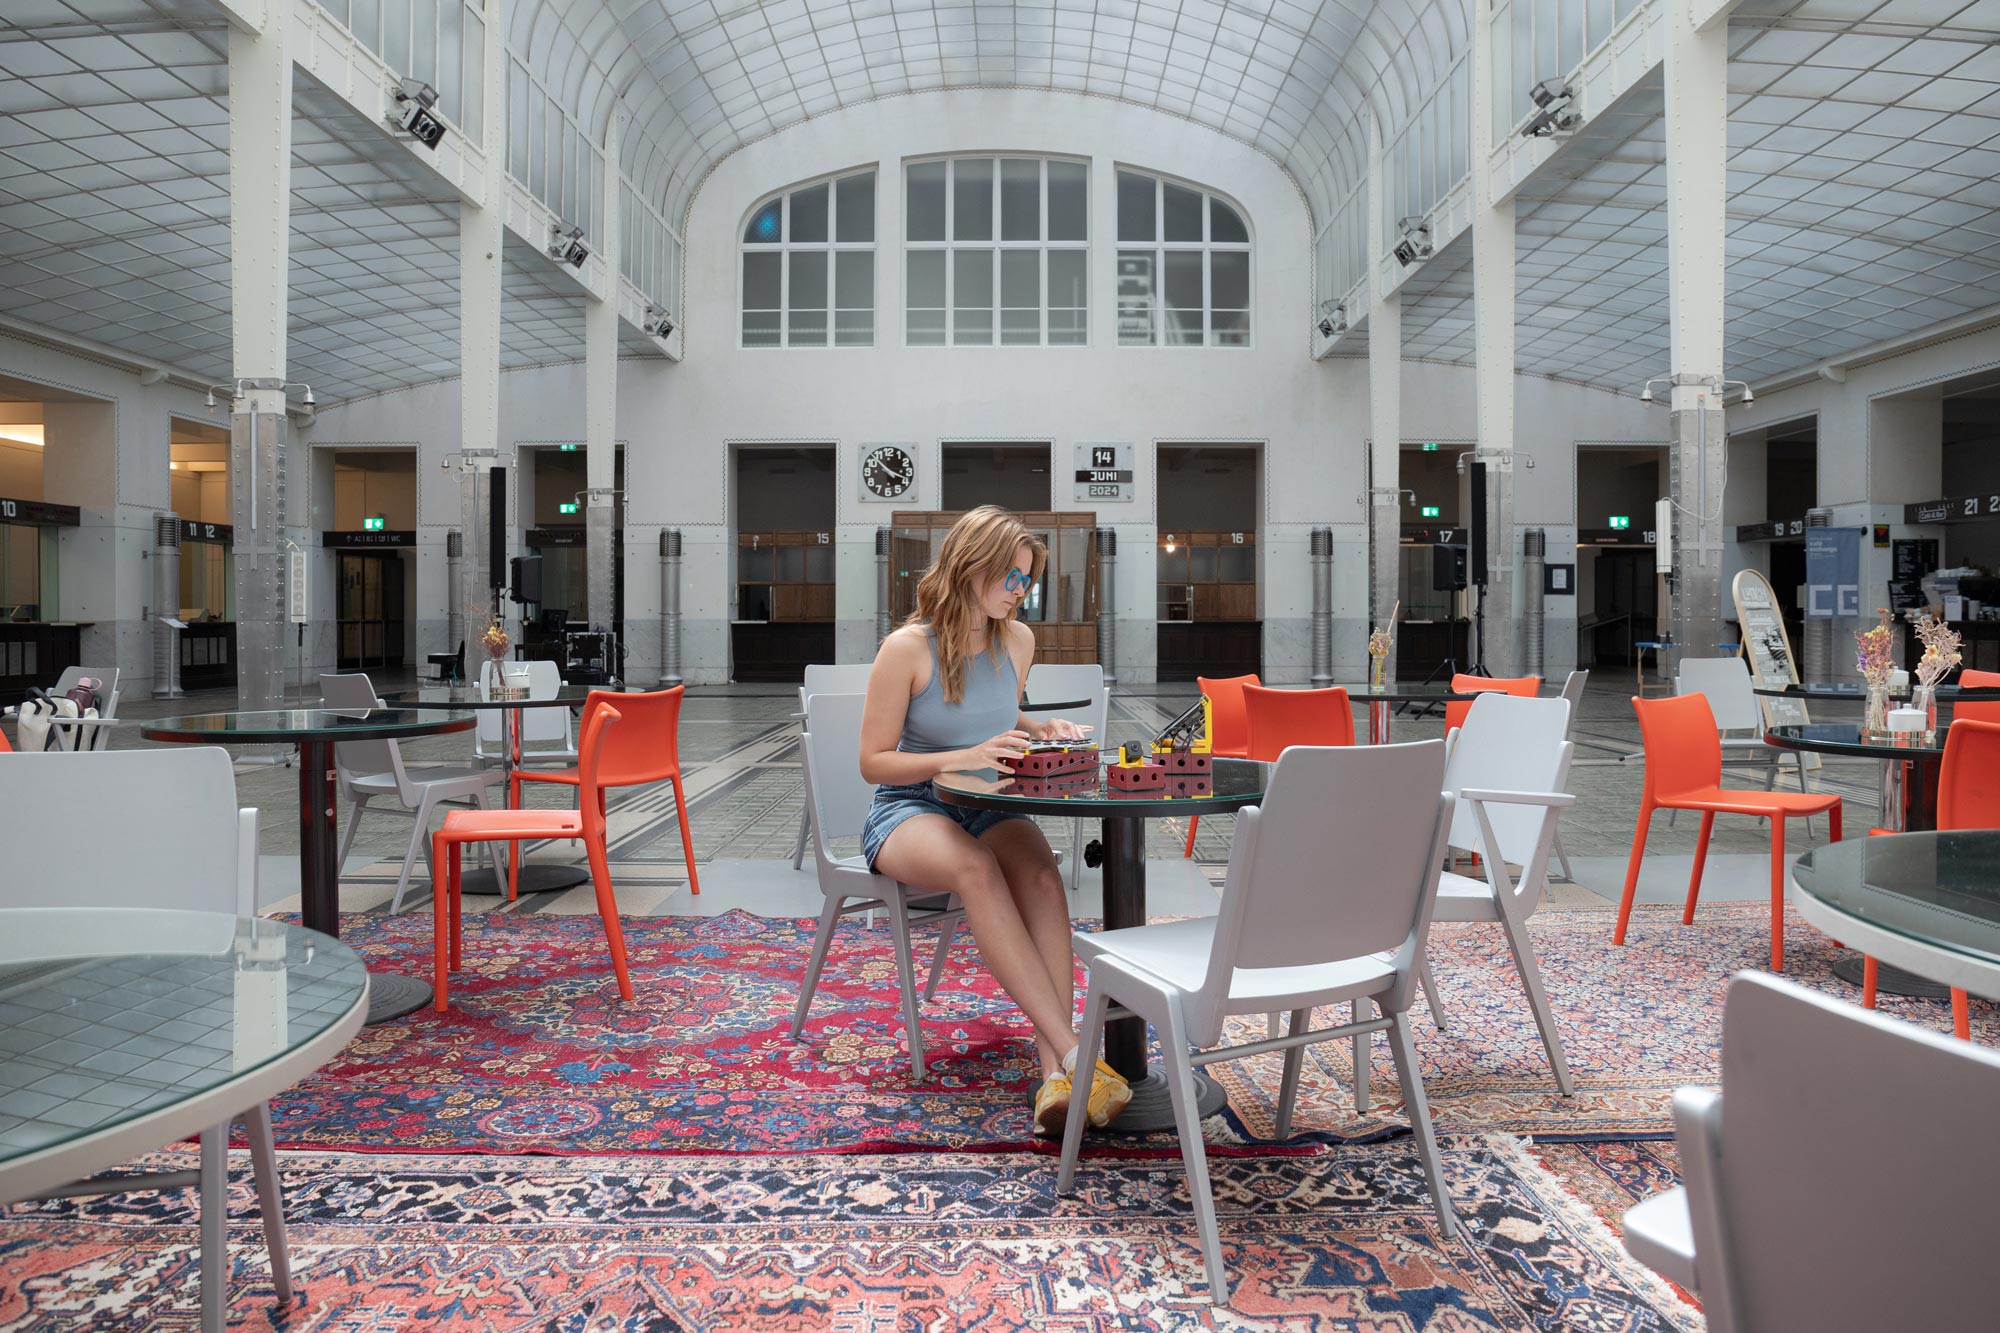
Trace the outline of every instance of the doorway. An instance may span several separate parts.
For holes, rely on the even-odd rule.
[[[986,504],[997,505],[1018,514],[1048,511],[1052,505],[1051,446],[1048,442],[946,442],[940,447],[942,511],[961,512]]]
[[[338,556],[337,638],[339,668],[369,670],[405,664],[405,570],[400,553],[342,551]]]
[[[740,682],[798,682],[808,665],[835,662],[836,556],[836,448],[829,444],[735,449],[734,489],[736,525],[734,603],[731,630],[732,678]]]
[[[1252,445],[1202,444],[1160,444],[1157,451],[1158,541],[1156,552],[1156,629],[1157,679],[1163,682],[1258,673],[1261,669],[1261,623],[1259,619],[1258,550],[1261,487],[1259,449]]]

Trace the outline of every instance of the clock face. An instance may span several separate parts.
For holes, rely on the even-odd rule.
[[[892,445],[884,445],[871,450],[862,461],[862,481],[870,493],[884,499],[893,499],[904,495],[913,486],[915,475],[914,459],[903,449]]]

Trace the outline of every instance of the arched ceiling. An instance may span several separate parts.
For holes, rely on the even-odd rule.
[[[1369,111],[1393,128],[1420,106],[1468,44],[1468,0],[1045,0],[1033,4],[988,0],[510,0],[508,44],[600,140],[615,97],[633,114],[622,156],[626,173],[678,225],[694,189],[714,164],[747,142],[845,106],[908,92],[972,86],[1009,86],[1069,91],[1110,97],[1182,116],[1264,150],[1293,174],[1322,221],[1363,177]]]

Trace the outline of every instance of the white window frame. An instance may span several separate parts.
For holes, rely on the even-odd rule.
[[[1256,302],[1255,232],[1250,215],[1235,199],[1214,189],[1184,179],[1121,164],[1114,167],[1112,228],[1114,265],[1130,252],[1150,255],[1154,273],[1153,299],[1149,308],[1150,336],[1146,342],[1127,341],[1123,336],[1114,285],[1114,309],[1111,315],[1119,348],[1175,349],[1224,348],[1240,351],[1254,346]],[[1203,336],[1199,343],[1172,343],[1165,341],[1165,255],[1168,251],[1201,253]],[[1241,342],[1219,342],[1216,338],[1212,267],[1214,254],[1245,254],[1248,305],[1244,312],[1247,327]],[[1118,176],[1134,176],[1152,181],[1154,189],[1152,241],[1129,241],[1118,239],[1121,229],[1115,214]],[[1169,184],[1201,195],[1202,238],[1200,242],[1165,240],[1164,187]],[[1229,208],[1244,225],[1246,242],[1216,242],[1212,236],[1212,201]]]
[[[904,346],[924,348],[948,347],[1011,348],[1088,347],[1090,343],[1091,196],[1089,160],[1067,156],[993,153],[910,158],[904,162],[903,215],[899,223],[904,253]],[[956,256],[959,251],[991,251],[992,337],[988,342],[959,342],[955,336]],[[944,342],[912,342],[908,273],[909,255],[918,252],[944,253]],[[1004,305],[1002,253],[1009,251],[1037,253],[1039,306],[1035,341],[1005,341],[1005,311],[1014,308]],[[1050,342],[1049,253],[1071,252],[1083,256],[1083,299],[1081,336],[1072,341]],[[1002,241],[1002,163],[1033,161],[1038,165],[1038,239]],[[955,238],[957,163],[984,162],[991,166],[990,239],[961,241]],[[910,169],[943,163],[946,167],[944,240],[909,240]],[[1080,167],[1084,174],[1085,225],[1083,239],[1049,240],[1049,166],[1051,162]]]
[[[864,350],[876,346],[880,331],[880,184],[878,167],[872,165],[800,181],[763,196],[743,214],[737,229],[739,260],[737,267],[737,344],[740,350]],[[791,327],[791,256],[795,253],[821,253],[827,256],[826,336],[823,342],[793,343]],[[866,343],[843,343],[838,340],[838,254],[867,252],[876,256],[871,266],[870,298],[871,332]],[[751,254],[775,254],[778,258],[780,279],[778,340],[774,343],[751,343],[745,337],[747,259]],[[860,176],[875,177],[873,241],[838,241],[838,183]],[[796,194],[824,186],[828,190],[826,242],[797,242],[792,240],[792,199]],[[774,202],[780,203],[780,242],[754,243],[742,239],[752,220]]]

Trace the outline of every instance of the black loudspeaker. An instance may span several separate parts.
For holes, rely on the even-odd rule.
[[[518,604],[540,604],[542,600],[542,577],[543,557],[536,555],[512,557],[511,564],[511,598]]]
[[[1470,558],[1470,583],[1483,589],[1488,583],[1487,551],[1487,468],[1476,459],[1469,462],[1469,509],[1468,539]],[[1462,579],[1458,586],[1463,587],[1466,583]]]
[[[503,573],[507,568],[507,468],[496,467],[490,470],[489,509],[489,548],[488,557],[489,577],[493,587],[498,588],[503,584]]]
[[[1438,545],[1432,548],[1432,591],[1456,591],[1466,588],[1467,552],[1466,547]]]

